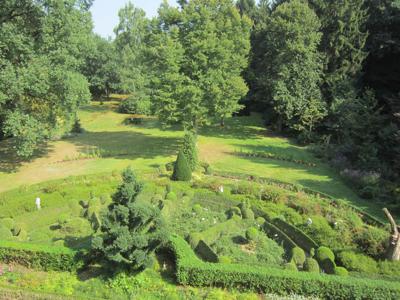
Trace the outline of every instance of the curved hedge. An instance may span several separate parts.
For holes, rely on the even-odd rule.
[[[26,267],[47,271],[51,270],[56,271],[72,271],[77,269],[82,266],[82,262],[78,258],[78,252],[72,250],[68,248],[62,247],[49,246],[7,241],[0,241],[0,261],[7,263],[16,263]]]
[[[267,221],[263,224],[262,228],[269,237],[275,239],[273,240],[277,240],[279,244],[282,244],[285,249],[285,250],[289,250],[297,246],[297,244],[289,237],[277,227],[271,223]]]
[[[301,230],[294,226],[288,223],[281,219],[277,218],[272,220],[272,223],[282,231],[288,236],[301,248],[309,253],[310,253],[311,249],[317,249],[319,246],[315,241]]]
[[[400,299],[400,286],[396,283],[379,280],[373,280],[334,276],[330,276],[304,272],[296,272],[285,270],[270,268],[266,268],[236,264],[221,264],[207,263],[200,260],[194,253],[184,239],[176,235],[170,237],[169,249],[175,254],[176,264],[176,275],[178,283],[185,285],[200,286],[213,286],[244,289],[259,292],[283,295],[295,294],[300,295],[317,297],[325,299]]]

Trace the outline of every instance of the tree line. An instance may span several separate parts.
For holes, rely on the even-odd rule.
[[[295,137],[300,143],[311,144],[315,153],[335,164],[349,180],[358,186],[361,196],[399,202],[400,194],[398,186],[400,170],[400,68],[398,63],[400,40],[400,0],[261,0],[257,3],[253,0],[181,0],[178,7],[169,6],[166,0],[161,5],[156,18],[148,19],[144,11],[129,3],[119,11],[119,23],[115,29],[115,39],[106,39],[94,34],[89,9],[92,1],[76,0],[4,0],[0,5],[0,131],[3,138],[14,137],[18,153],[28,157],[41,142],[68,130],[75,120],[78,107],[93,97],[108,96],[113,92],[130,94],[120,108],[127,111],[157,115],[164,126],[179,123],[189,130],[195,131],[203,125],[218,121],[223,126],[226,118],[236,113],[244,114],[250,111],[262,112],[266,125],[285,134]]]

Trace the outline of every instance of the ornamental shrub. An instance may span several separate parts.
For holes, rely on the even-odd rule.
[[[346,268],[342,267],[336,267],[334,270],[334,274],[338,276],[342,276],[345,277],[349,275],[349,274]]]
[[[336,266],[335,262],[327,258],[321,262],[320,261],[320,265],[323,271],[328,274],[334,274]]]
[[[234,218],[232,217],[237,216],[241,217],[242,215],[242,213],[239,207],[233,207],[229,210],[228,214],[229,218]]]
[[[132,114],[147,115],[151,115],[151,103],[150,98],[144,95],[138,95],[136,96],[132,96],[122,101],[119,106],[118,111],[121,113]]]
[[[172,176],[172,180],[177,181],[190,181],[192,176],[191,171],[186,158],[183,152],[184,151],[180,151],[177,157],[177,159],[174,167],[174,171]]]
[[[378,266],[376,261],[370,257],[360,253],[356,253],[351,251],[345,251],[338,253],[338,263],[350,271],[354,271],[364,273],[371,274],[375,274],[379,272]]]
[[[328,248],[324,246],[322,246],[317,249],[315,257],[320,263],[324,261],[326,259],[328,259],[332,261],[335,261],[335,256],[333,252]]]
[[[299,247],[295,247],[291,249],[290,258],[291,256],[291,261],[292,261],[298,266],[302,266],[304,263],[306,259],[306,254],[305,256],[304,250]]]
[[[224,264],[230,264],[232,263],[232,259],[230,257],[226,256],[219,256],[219,263]]]
[[[291,261],[285,264],[284,267],[287,270],[294,271],[298,271],[298,269],[296,264],[292,259]]]
[[[259,234],[259,232],[255,227],[251,227],[246,230],[246,239],[249,241],[255,241],[257,238]]]
[[[390,261],[384,260],[386,261],[381,261],[378,263],[379,273],[385,275],[391,276],[395,276],[400,277],[400,261]]]
[[[242,210],[242,216],[244,219],[253,220],[254,220],[254,212],[249,208]]]
[[[1,225],[9,229],[10,230],[12,230],[14,226],[14,222],[15,223],[13,219],[11,218],[2,218],[4,219],[0,219],[0,225]]]
[[[177,196],[174,192],[170,191],[172,192],[167,193],[166,198],[166,200],[175,201],[177,200]]]
[[[262,225],[266,222],[265,218],[261,217],[257,217],[256,220],[256,221],[258,225]]]
[[[194,212],[197,214],[201,214],[203,211],[203,209],[200,204],[195,204],[192,209],[193,209],[193,213]]]
[[[304,271],[315,273],[319,273],[320,271],[319,265],[317,261],[315,259],[311,258],[306,258],[306,259],[303,266]]]
[[[197,137],[195,133],[188,131],[186,131],[183,140],[182,151],[186,158],[190,169],[191,169],[192,173],[196,168],[198,164],[198,158],[197,141]]]
[[[4,226],[5,225],[0,225],[0,240],[10,240],[13,236],[11,230]]]
[[[123,269],[132,270],[139,270],[143,269],[151,263],[152,254],[164,240],[166,235],[160,209],[156,206],[151,205],[149,202],[142,202],[137,199],[143,188],[143,184],[138,181],[134,172],[129,168],[122,173],[123,181],[112,197],[112,203],[108,206],[108,210],[102,218],[100,230],[101,234],[95,237],[92,242],[92,256],[100,262],[105,262],[113,270]]]

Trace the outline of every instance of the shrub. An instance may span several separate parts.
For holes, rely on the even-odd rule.
[[[174,192],[170,191],[172,192],[167,193],[166,198],[166,200],[175,201],[177,200],[177,196]]]
[[[291,260],[291,261],[285,264],[284,267],[287,270],[294,271],[298,271],[298,270],[297,266],[295,262]]]
[[[378,263],[379,273],[384,274],[382,275],[395,276],[400,277],[400,261],[390,261],[384,260],[386,261],[381,261]]]
[[[205,175],[213,175],[214,171],[212,167],[211,166],[207,166],[205,169]]]
[[[372,226],[367,226],[361,230],[356,232],[354,239],[354,241],[358,246],[361,251],[366,254],[376,258],[384,255],[386,251],[387,247],[387,243],[389,240],[389,232],[380,228]]]
[[[12,238],[13,236],[10,230],[11,229],[9,229],[3,225],[0,225],[0,240],[8,240]]]
[[[375,260],[365,255],[349,251],[343,251],[338,254],[338,263],[350,271],[363,272],[361,273],[374,274],[379,272],[377,264]]]
[[[200,204],[195,204],[192,209],[193,209],[194,212],[199,215],[200,214],[203,212],[203,209]]]
[[[262,225],[267,221],[262,217],[258,217],[257,216],[256,221],[258,225]]]
[[[188,242],[193,250],[194,249],[195,249],[199,243],[202,237],[201,238],[201,234],[197,233],[191,233],[191,235],[190,233],[188,237],[187,240],[188,238]]]
[[[226,264],[230,264],[232,263],[232,259],[230,257],[226,256],[219,256],[219,263]]]
[[[182,285],[203,286],[215,286],[255,291],[270,294],[287,295],[294,294],[315,297],[323,299],[400,299],[400,288],[398,283],[379,280],[374,280],[354,278],[344,278],[337,276],[322,276],[319,274],[300,272],[296,272],[272,268],[263,268],[256,266],[250,266],[238,264],[224,264],[206,263],[199,260],[184,240],[178,236],[172,235],[168,246],[175,255],[176,263],[176,276],[178,283]]]
[[[174,167],[174,171],[172,176],[172,180],[179,181],[190,181],[192,176],[191,171],[186,158],[183,152],[181,151],[180,151],[177,157],[177,159]]]
[[[304,265],[303,264],[303,269],[308,272],[317,273],[321,272],[320,271],[319,265],[318,263],[315,259],[311,258],[306,258]]]
[[[334,274],[338,276],[342,276],[345,277],[349,275],[347,269],[343,267],[335,267],[334,272]]]
[[[118,109],[120,113],[134,114],[145,115],[150,115],[151,113],[151,103],[150,98],[144,95],[139,95],[137,96],[132,96],[128,98],[121,102]]]
[[[302,266],[304,263],[306,259],[306,254],[305,256],[304,250],[299,247],[295,247],[291,249],[291,254],[290,252],[291,260],[298,266]]]
[[[92,232],[91,231],[91,230],[89,222],[85,219],[77,217],[68,220],[66,224],[64,226],[62,230],[64,232],[69,234],[80,235],[88,233]],[[92,218],[96,217],[96,213],[93,213],[91,217]]]
[[[323,271],[328,274],[334,274],[336,266],[335,262],[329,259],[326,259],[321,262],[320,261],[320,265]]]
[[[80,119],[77,118],[74,123],[71,130],[71,133],[80,134],[84,132],[83,128],[81,124]]]
[[[14,236],[18,236],[20,233],[22,229],[23,225],[20,223],[16,223],[13,227],[11,231]]]
[[[62,247],[46,246],[15,242],[2,242],[0,244],[0,261],[7,263],[16,263],[25,267],[48,271],[73,271],[82,266],[82,261],[80,261],[78,253],[67,248]]]
[[[197,141],[197,137],[194,132],[187,131],[184,136],[183,141],[182,151],[186,158],[190,169],[191,169],[192,173],[196,168],[198,164],[198,158]]]
[[[242,216],[244,219],[253,220],[254,220],[254,212],[249,208],[247,208],[241,211],[242,212]]]
[[[18,235],[17,238],[18,241],[23,242],[27,240],[28,238],[28,234],[26,230],[22,229],[21,230]]]
[[[332,261],[335,261],[335,256],[333,252],[328,248],[324,246],[322,246],[318,248],[316,252],[316,259],[320,262],[324,261],[324,260],[328,259]]]
[[[14,220],[11,218],[2,218],[4,219],[0,219],[0,225],[1,225],[9,229],[10,230],[12,230],[14,226]]]
[[[246,230],[246,239],[249,241],[255,241],[257,238],[259,234],[259,231],[254,227],[250,227],[250,228]]]
[[[228,213],[229,217],[230,218],[231,218],[236,215],[237,216],[241,217],[242,215],[242,213],[239,207],[232,207],[229,211]]]

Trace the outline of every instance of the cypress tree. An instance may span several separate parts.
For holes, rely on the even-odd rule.
[[[172,180],[177,181],[190,181],[192,176],[190,168],[187,160],[182,150],[178,153],[177,159],[174,167],[174,171],[172,176]]]
[[[198,162],[197,138],[197,137],[194,132],[187,131],[184,136],[183,146],[182,150],[187,160],[189,166],[192,172],[196,169]]]

